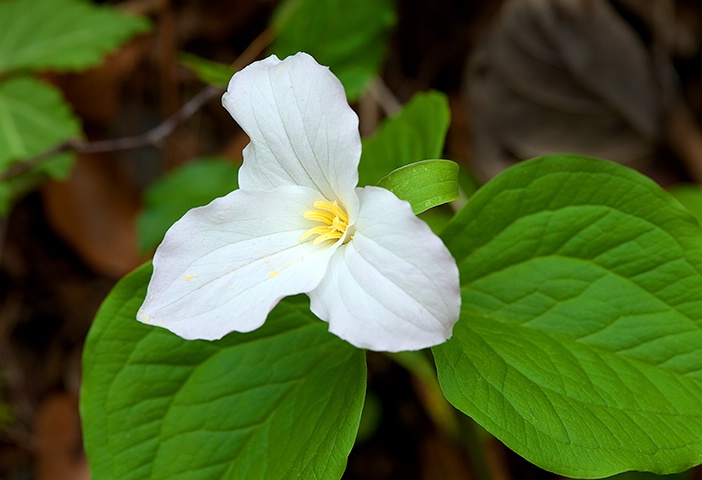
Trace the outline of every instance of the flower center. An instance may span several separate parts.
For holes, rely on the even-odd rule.
[[[312,228],[301,237],[301,242],[314,235],[318,236],[312,241],[316,245],[328,240],[339,240],[344,234],[348,226],[348,217],[343,208],[338,205],[336,201],[332,202],[324,200],[313,203],[314,210],[310,210],[304,213],[304,218],[322,223],[323,225],[317,226]]]

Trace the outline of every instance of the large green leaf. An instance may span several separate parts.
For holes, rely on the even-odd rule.
[[[145,19],[130,16],[108,6],[98,6],[83,0],[6,0],[0,3],[0,74],[7,72],[26,69],[76,70],[86,68],[97,64],[105,54],[136,33],[144,31],[150,26]]]
[[[674,187],[669,190],[669,193],[688,209],[688,210],[698,221],[702,226],[702,187],[695,184],[682,184]]]
[[[695,220],[675,200],[644,176],[614,163],[563,154],[521,163],[502,173],[476,193],[442,236],[459,264],[463,298],[462,316],[450,341],[434,349],[440,382],[448,400],[528,460],[548,470],[579,478],[596,478],[631,469],[664,473],[680,471],[702,462],[702,231]]]
[[[138,323],[134,317],[144,297],[151,270],[147,265],[121,280],[100,309],[86,343],[83,365],[84,371],[81,405],[85,441],[93,478],[130,480],[153,479],[340,479],[360,421],[366,379],[364,353],[328,333],[325,323],[311,317],[305,297],[286,299],[270,315],[265,325],[255,332],[230,335],[217,342],[183,340],[163,329]]]
[[[169,227],[190,209],[207,204],[216,198],[225,195],[237,188],[238,166],[222,158],[211,157],[197,159],[181,167],[158,180],[147,189],[145,195],[145,208],[137,220],[137,225],[140,249],[146,251],[156,247],[160,243]]]
[[[301,51],[309,53],[321,64],[329,66],[345,87],[348,98],[352,101],[359,97],[373,76],[377,74],[385,58],[389,33],[395,22],[394,0],[357,0],[352,2],[345,0],[287,0],[280,5],[276,13],[273,24],[277,34],[276,38],[271,47],[272,52],[283,58]]]
[[[359,172],[359,185],[372,185],[393,170],[413,162],[428,159],[441,158],[447,131],[450,121],[450,112],[446,96],[438,92],[431,91],[416,94],[398,113],[381,124],[374,135],[363,140],[363,149]]]

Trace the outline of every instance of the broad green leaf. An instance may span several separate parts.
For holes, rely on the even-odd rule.
[[[246,334],[231,334],[219,341],[186,341],[161,328],[140,324],[134,318],[144,297],[151,270],[147,264],[126,277],[112,291],[98,313],[85,345],[83,365],[84,370],[81,404],[85,444],[93,478],[129,480],[292,479],[340,479],[359,426],[366,380],[364,353],[327,332],[327,325],[311,316],[306,298],[288,298],[276,307],[262,328]]]
[[[193,70],[200,80],[206,83],[216,86],[226,88],[231,78],[235,72],[230,65],[202,58],[198,56],[185,52],[180,52],[179,57],[180,63]]]
[[[415,214],[421,213],[429,209],[459,199],[458,178],[459,167],[455,162],[444,160],[425,160],[398,168],[380,180],[377,185],[394,193],[397,197],[410,203]]]
[[[311,54],[320,64],[329,66],[345,87],[348,99],[352,101],[358,99],[374,75],[377,74],[385,58],[390,30],[395,24],[394,0],[359,0],[351,2],[344,0],[286,0],[280,4],[273,21],[276,37],[271,47],[272,52],[283,58],[301,51]]]
[[[417,94],[394,116],[384,121],[372,136],[364,139],[361,162],[359,168],[359,186],[376,184],[381,178],[393,170],[416,161],[441,157],[450,120],[450,112],[446,95],[432,91]]]
[[[646,472],[628,472],[620,474],[611,477],[607,477],[607,480],[690,480],[690,475],[686,473],[682,473],[669,475],[658,475]]]
[[[444,232],[443,239],[458,261],[462,284],[463,312],[450,341],[434,349],[440,383],[448,400],[525,458],[545,469],[576,478],[597,478],[628,470],[672,473],[702,463],[702,231],[695,220],[673,199],[648,178],[617,164],[571,155],[556,155],[518,164],[502,173],[477,192]]]
[[[19,77],[0,82],[0,171],[4,171],[16,161],[28,158],[43,152],[70,138],[80,135],[80,125],[61,96],[60,92],[53,87],[30,77]]]
[[[668,192],[681,203],[698,221],[702,226],[702,186],[691,184],[686,184],[673,187]]]
[[[155,247],[160,243],[169,227],[190,209],[207,204],[218,197],[223,196],[237,188],[238,167],[225,159],[213,157],[197,159],[171,172],[154,183],[145,192],[145,207],[137,220],[137,227],[140,250],[147,251]]]
[[[0,3],[0,74],[20,70],[52,69],[57,70],[79,70],[98,64],[104,55],[135,34],[147,30],[149,25],[145,19],[134,17],[108,6],[99,6],[85,0],[5,0]]]

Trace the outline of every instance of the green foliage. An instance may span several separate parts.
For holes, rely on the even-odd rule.
[[[33,70],[77,70],[97,65],[104,55],[129,37],[148,28],[148,22],[144,19],[129,16],[110,7],[100,6],[81,0],[7,0],[0,3],[0,173],[6,171],[12,164],[26,160],[81,134],[79,123],[57,89],[35,79],[31,74]],[[32,188],[47,176],[58,178],[66,176],[72,164],[72,155],[63,153],[9,180],[0,181],[0,216],[7,213],[14,198]]]
[[[189,68],[197,75],[199,79],[208,84],[224,88],[228,86],[229,81],[235,72],[230,65],[202,58],[196,55],[185,52],[180,52],[179,57],[180,63]]]
[[[669,475],[658,475],[646,472],[628,472],[620,474],[611,477],[607,477],[607,480],[690,480],[690,475],[686,473],[682,473]]]
[[[415,214],[421,213],[429,209],[459,199],[458,180],[459,167],[455,162],[444,160],[425,160],[401,167],[382,178],[378,183],[379,186],[391,191],[399,198],[409,202]]]
[[[68,139],[79,135],[81,130],[79,123],[63,100],[59,91],[53,87],[30,77],[19,77],[0,82],[0,171],[4,171],[15,161],[36,155]]]
[[[419,160],[441,158],[446,135],[450,121],[450,112],[446,95],[432,91],[417,94],[395,115],[382,123],[373,136],[364,139],[361,163],[359,169],[359,185],[373,185],[390,171]]]
[[[546,469],[579,478],[596,478],[631,469],[661,473],[680,471],[702,462],[702,232],[696,221],[654,182],[631,170],[615,164],[571,155],[556,155],[518,164],[494,179],[475,194],[442,236],[459,264],[463,299],[462,316],[450,341],[433,349],[441,385],[448,400],[525,458]]]
[[[85,442],[93,478],[100,479],[272,479],[340,479],[359,425],[366,382],[365,354],[328,333],[326,324],[314,318],[304,297],[286,298],[269,316],[266,325],[252,333],[232,334],[217,342],[183,340],[165,330],[137,323],[135,315],[144,297],[151,270],[147,264],[123,279],[113,290],[98,313],[85,346],[81,411],[84,422]]]
[[[679,185],[670,189],[669,193],[681,203],[696,219],[702,226],[702,189],[699,185],[687,184],[685,185]]]
[[[60,92],[53,87],[30,77],[21,76],[0,82],[0,172],[7,170],[13,163],[39,154],[62,142],[80,134],[80,125],[62,98]],[[73,154],[63,153],[43,162],[29,172],[6,181],[0,181],[0,216],[6,215],[13,199],[31,188],[46,176],[54,178],[63,178],[69,171],[73,162]]]
[[[6,216],[10,212],[10,208],[15,199],[35,188],[40,183],[48,178],[57,179],[64,179],[69,173],[75,159],[72,153],[66,152],[54,155],[48,159],[43,161],[29,171],[0,182],[0,217]]]
[[[159,179],[148,188],[145,193],[145,207],[137,220],[137,225],[139,244],[141,251],[147,251],[156,247],[162,240],[168,228],[191,208],[201,206],[238,188],[238,166],[222,158],[211,157],[197,159],[173,171]]]
[[[273,21],[273,27],[276,32],[276,37],[271,47],[272,52],[283,58],[301,51],[309,53],[322,65],[328,65],[344,86],[350,102],[358,99],[372,78],[379,71],[386,54],[388,36],[396,21],[393,0],[366,0],[350,2],[345,0],[286,0],[279,6]]]
[[[98,64],[104,55],[135,34],[146,31],[150,25],[145,19],[127,15],[113,8],[101,6],[82,0],[6,0],[0,3],[0,76],[14,71],[47,69],[58,70],[78,70],[87,68]]]

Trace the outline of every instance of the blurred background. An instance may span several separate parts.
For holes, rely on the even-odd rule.
[[[82,124],[88,142],[140,137],[142,146],[123,149],[117,141],[95,153],[79,152],[68,179],[42,182],[18,195],[0,222],[0,479],[58,480],[90,478],[82,446],[78,406],[82,346],[95,312],[115,281],[148,259],[157,241],[139,238],[137,225],[157,181],[199,157],[215,158],[236,168],[248,139],[219,103],[220,90],[207,86],[181,53],[240,67],[266,55],[275,35],[270,26],[280,2],[271,0],[127,0],[100,2],[152,20],[151,31],[137,35],[109,54],[99,66],[79,72],[40,71],[39,78],[59,88]],[[610,159],[640,170],[665,187],[702,181],[702,4],[694,0],[396,0],[386,34],[377,47],[381,60],[379,73],[354,101],[363,134],[371,134],[380,120],[420,91],[434,89],[447,94],[452,117],[443,157],[459,162],[480,184],[517,161],[552,152],[573,152]],[[369,355],[369,409],[344,479],[471,479],[472,466],[464,448],[446,437],[426,413],[423,385],[386,356]],[[539,470],[484,434],[487,467],[495,479],[546,479],[559,477]],[[208,190],[208,177],[186,169],[185,188]],[[218,194],[229,192],[236,170],[223,167]],[[202,99],[187,118],[173,118],[181,107],[196,97]],[[176,128],[165,137],[143,135],[167,121]],[[700,468],[672,478],[702,479]],[[620,478],[654,478],[631,473]]]

